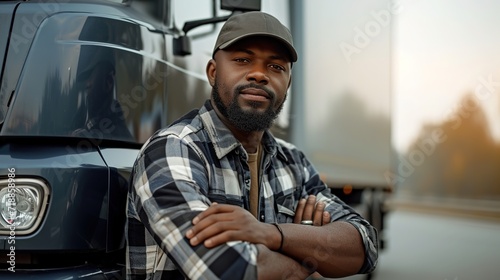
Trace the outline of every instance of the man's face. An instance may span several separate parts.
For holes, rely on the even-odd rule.
[[[250,37],[240,41],[225,49],[216,52],[215,59],[210,61],[207,67],[207,74],[212,87],[212,99],[224,122],[244,132],[262,131],[270,127],[282,108],[285,100],[291,77],[291,64],[287,50],[275,39],[268,37]]]

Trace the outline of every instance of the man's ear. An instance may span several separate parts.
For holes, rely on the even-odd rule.
[[[216,69],[216,62],[214,59],[210,59],[207,64],[206,68],[206,72],[207,78],[209,82],[212,87],[215,85]]]

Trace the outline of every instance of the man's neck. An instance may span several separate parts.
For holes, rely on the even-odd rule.
[[[258,148],[261,143],[263,132],[253,132],[252,135],[248,135],[247,137],[240,137],[236,135],[235,136],[240,142],[243,146],[247,153],[256,153],[258,150]]]
[[[248,153],[256,153],[259,145],[261,144],[262,138],[264,133],[263,131],[259,131],[245,132],[237,129],[233,126],[232,125],[228,125],[229,130],[231,131],[234,136],[242,145],[247,152]]]

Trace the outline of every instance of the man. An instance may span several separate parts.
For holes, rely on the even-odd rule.
[[[318,173],[304,155],[292,145],[273,137],[268,130],[283,106],[291,79],[291,68],[297,57],[289,30],[273,17],[261,12],[250,12],[231,17],[221,29],[212,56],[205,70],[212,89],[211,99],[200,109],[190,112],[167,128],[159,131],[150,138],[141,151],[134,167],[129,194],[127,238],[127,276],[131,279],[304,279],[316,271],[327,277],[338,277],[373,271],[377,260],[377,238],[375,229],[366,221],[331,193],[328,188],[320,179]]]

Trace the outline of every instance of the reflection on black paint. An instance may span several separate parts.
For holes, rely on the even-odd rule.
[[[55,136],[92,138],[100,140],[107,139],[142,142],[167,122],[163,112],[166,108],[164,99],[166,79],[166,71],[165,37],[135,23],[111,18],[97,18],[80,14],[59,14],[48,19],[38,31],[45,36],[37,36],[32,47],[8,118],[2,133],[9,135]],[[146,47],[143,43],[144,37],[150,42]]]

